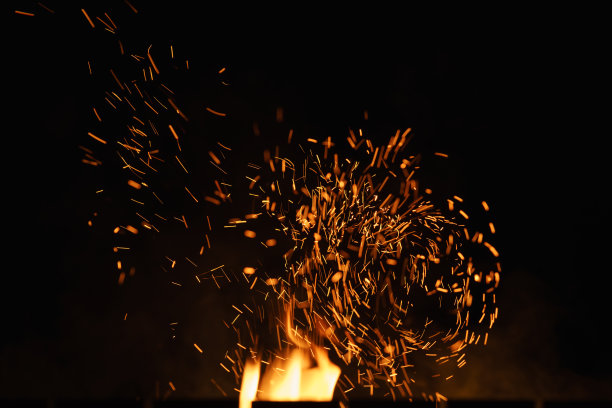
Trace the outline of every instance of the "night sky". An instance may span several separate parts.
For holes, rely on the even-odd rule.
[[[0,397],[131,397],[164,394],[171,380],[178,390],[172,396],[191,398],[219,397],[209,378],[219,376],[218,359],[230,337],[216,317],[228,294],[211,289],[172,287],[158,265],[138,258],[136,277],[118,286],[112,232],[116,218],[126,215],[118,201],[95,194],[101,188],[119,192],[120,172],[83,165],[81,146],[94,146],[87,134],[96,123],[90,107],[107,86],[88,76],[87,60],[99,68],[117,61],[117,44],[93,33],[79,8],[117,18],[125,44],[139,53],[172,47],[191,63],[189,73],[168,75],[191,118],[190,133],[211,141],[222,140],[233,146],[242,160],[285,137],[290,127],[304,137],[345,139],[348,128],[363,126],[363,110],[368,110],[368,133],[385,141],[399,128],[413,128],[415,150],[448,152],[448,161],[432,163],[431,183],[476,203],[486,200],[492,207],[503,271],[499,292],[500,316],[486,347],[475,349],[468,362],[440,392],[452,398],[609,399],[612,361],[607,335],[610,285],[609,152],[604,146],[608,130],[599,124],[605,106],[595,103],[600,91],[601,56],[597,23],[581,29],[541,15],[490,14],[488,19],[432,19],[428,25],[416,14],[399,15],[399,9],[356,10],[354,14],[285,9],[278,18],[263,10],[244,10],[231,3],[200,11],[183,1],[156,6],[132,2],[140,10],[136,17],[123,2],[87,2],[77,7],[43,3],[56,12],[52,15],[32,1],[11,4],[5,52],[3,154],[4,261],[2,271],[2,338],[0,342]],[[207,105],[229,113],[223,120],[204,111]],[[284,108],[283,124],[274,121],[278,106]],[[217,72],[224,66],[227,86],[221,86]],[[206,346],[203,356],[193,350],[194,341]],[[159,243],[144,240],[141,248],[154,250]],[[36,13],[34,17],[15,15],[14,9]],[[253,136],[253,122],[261,128],[261,136]],[[236,255],[226,248],[215,256]],[[198,149],[187,154],[197,162]]]

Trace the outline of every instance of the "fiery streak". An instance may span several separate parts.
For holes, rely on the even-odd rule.
[[[104,140],[98,137],[92,133],[91,132],[87,132],[89,133],[87,134],[95,140],[103,144],[107,144],[108,143]]]
[[[81,11],[85,17],[92,28],[95,28],[95,26],[93,22],[87,13],[84,9],[81,9]]]
[[[206,110],[211,113],[218,116],[224,117],[228,114],[220,112],[212,109],[208,107],[206,107]]]
[[[33,13],[27,12],[16,10],[15,9],[15,14],[17,14],[27,16],[35,16],[35,14]]]

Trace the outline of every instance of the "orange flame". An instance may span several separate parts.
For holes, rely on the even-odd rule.
[[[260,382],[260,361],[248,360],[245,365],[242,381],[239,403],[239,408],[250,408],[253,400],[275,401],[332,401],[335,386],[340,374],[340,368],[331,362],[325,349],[318,347],[312,347],[316,365],[312,367],[310,357],[305,349],[294,349],[286,359],[278,357],[266,369]]]

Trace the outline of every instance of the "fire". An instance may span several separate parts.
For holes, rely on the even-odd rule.
[[[312,366],[312,360],[306,349],[297,348],[292,351],[287,358],[277,357],[266,369],[260,382],[260,368],[261,362],[251,359],[246,362],[243,374],[239,404],[239,408],[250,408],[253,400],[276,401],[332,401],[335,387],[340,374],[340,368],[331,362],[325,349],[313,346],[312,351],[316,365]]]

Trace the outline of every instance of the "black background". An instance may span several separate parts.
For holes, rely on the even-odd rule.
[[[369,111],[369,131],[386,139],[399,128],[413,127],[419,149],[448,152],[451,158],[432,175],[454,192],[477,203],[484,199],[492,205],[504,270],[499,296],[500,318],[485,348],[475,351],[464,368],[440,392],[452,398],[610,398],[610,352],[606,333],[609,322],[609,220],[607,127],[601,125],[605,99],[599,26],[594,16],[571,10],[466,10],[424,15],[393,8],[330,10],[302,7],[270,10],[247,9],[229,3],[201,9],[185,1],[141,6],[137,17],[121,2],[67,6],[44,3],[57,12],[52,16],[34,3],[18,2],[9,11],[4,73],[3,186],[4,251],[1,286],[3,292],[0,395],[5,397],[144,396],[166,392],[168,380],[177,386],[176,397],[210,397],[218,395],[208,379],[217,375],[217,352],[223,353],[224,338],[213,320],[220,295],[210,291],[200,297],[195,290],[177,294],[151,277],[126,289],[117,285],[108,230],[86,226],[94,211],[104,209],[95,193],[101,183],[113,183],[81,164],[79,146],[90,142],[86,135],[95,119],[91,114],[92,84],[86,61],[105,61],[118,51],[98,47],[79,8],[107,11],[127,25],[122,37],[141,47],[172,45],[190,60],[190,73],[176,82],[189,106],[221,106],[234,114],[229,141],[243,148],[274,139],[273,120],[277,107],[284,107],[284,124],[313,137],[345,137],[347,128],[360,126],[364,109]],[[271,130],[255,142],[248,127],[254,120]],[[210,347],[202,356],[189,345],[210,337]],[[202,119],[197,126],[212,133],[228,129]],[[219,86],[216,74],[221,67],[227,67],[228,88]],[[176,319],[182,327],[174,341],[168,323]],[[16,15],[12,10],[35,11],[36,17]]]

